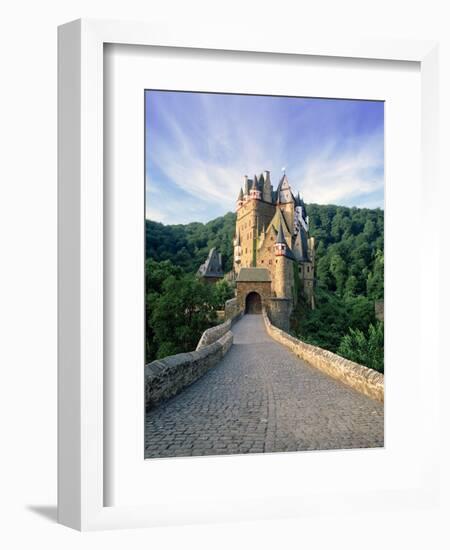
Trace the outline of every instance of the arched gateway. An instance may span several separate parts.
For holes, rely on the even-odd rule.
[[[245,309],[245,314],[262,314],[262,308],[261,295],[256,292],[251,292],[246,296]]]
[[[270,273],[267,269],[261,268],[241,268],[236,281],[237,287],[237,295],[238,309],[246,313],[262,313],[262,308],[269,308],[271,296],[271,280]]]

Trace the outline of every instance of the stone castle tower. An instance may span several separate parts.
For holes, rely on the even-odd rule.
[[[246,175],[238,197],[236,207],[237,216],[234,243],[234,269],[237,285],[237,297],[240,307],[247,312],[257,311],[263,306],[267,308],[273,322],[282,328],[288,328],[290,314],[299,297],[299,292],[303,292],[310,306],[314,308],[314,238],[309,236],[309,221],[303,199],[293,194],[287,177],[284,173],[275,191],[272,187],[269,171],[264,171],[260,176],[249,179]]]

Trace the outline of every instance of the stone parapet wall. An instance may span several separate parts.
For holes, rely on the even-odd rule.
[[[160,402],[176,395],[187,386],[193,383],[220,361],[231,347],[233,342],[233,333],[228,330],[221,337],[211,344],[192,352],[178,354],[154,361],[145,366],[145,400],[147,409],[154,407]]]
[[[222,337],[225,333],[229,331],[231,327],[231,319],[230,319],[216,326],[210,328],[204,331],[199,341],[196,349],[197,351],[213,343]]]
[[[237,311],[229,318],[224,322],[216,326],[210,328],[204,331],[198,343],[196,350],[202,349],[202,348],[211,344],[221,338],[226,332],[230,330],[232,326],[236,321],[242,317],[242,312]]]
[[[373,399],[384,402],[384,378],[383,374],[353,362],[341,357],[336,354],[313,345],[307,344],[272,325],[265,311],[264,310],[263,316],[267,332],[273,339],[287,347],[299,357],[313,367],[317,368],[331,377],[340,381]]]
[[[273,297],[270,300],[270,307],[269,311],[270,319],[271,323],[282,330],[287,331],[289,330],[290,318],[292,311],[292,307],[293,307],[291,299]]]
[[[238,303],[237,298],[233,298],[228,300],[225,302],[225,319],[230,319],[232,318],[239,313],[239,307]]]

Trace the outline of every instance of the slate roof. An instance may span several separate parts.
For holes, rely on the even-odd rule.
[[[258,268],[252,267],[250,268],[241,268],[237,278],[237,282],[271,282],[271,278],[269,269],[263,268]]]
[[[279,244],[284,244],[285,246],[284,255],[288,258],[295,261],[295,257],[291,249],[285,239],[283,230],[283,226],[281,222],[280,223],[277,235],[276,243]]]
[[[223,277],[222,261],[221,254],[217,252],[215,248],[211,248],[207,260],[200,267],[197,273],[198,276],[205,277]]]
[[[278,244],[287,244],[284,236],[283,227],[282,223],[280,221],[276,242]]]

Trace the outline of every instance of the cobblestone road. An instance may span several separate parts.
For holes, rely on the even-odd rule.
[[[384,411],[382,405],[336,381],[298,359],[294,354],[267,335],[261,315],[246,315],[233,327],[234,344],[221,363],[175,397],[147,413],[146,418],[146,458],[184,456],[348,448],[383,447],[384,431]]]

